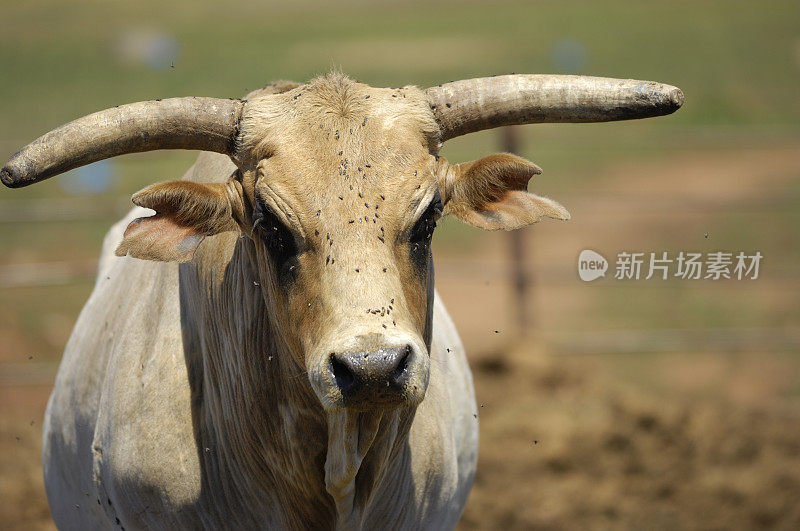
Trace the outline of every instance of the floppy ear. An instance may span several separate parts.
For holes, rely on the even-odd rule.
[[[156,215],[134,219],[126,228],[123,239],[115,251],[116,256],[129,256],[147,260],[187,262],[191,260],[196,249],[206,236],[240,229],[234,216],[240,211],[241,197],[241,184],[233,178],[226,183],[199,183],[187,181],[170,181],[149,186],[133,195],[131,200],[137,205],[155,210]]]
[[[467,163],[451,165],[441,158],[445,166],[440,174],[439,186],[444,205],[443,214],[451,214],[471,225],[488,230],[504,229],[509,230],[520,228],[539,221],[543,217],[566,220],[571,216],[558,202],[526,192],[528,182],[533,176],[542,173],[539,167],[523,158],[507,153],[500,153],[487,156]]]

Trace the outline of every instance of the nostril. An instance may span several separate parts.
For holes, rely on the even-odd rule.
[[[354,376],[348,367],[337,359],[334,353],[331,353],[330,358],[330,364],[334,379],[341,392],[345,392],[352,388],[355,382]]]
[[[411,356],[412,349],[410,345],[406,345],[401,352],[401,356],[394,370],[393,377],[395,383],[400,384],[404,383],[409,378],[408,366]]]

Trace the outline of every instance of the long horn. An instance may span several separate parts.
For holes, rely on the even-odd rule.
[[[192,97],[185,97],[134,103],[111,108],[83,117],[59,127],[37,139],[12,156],[0,172],[0,179],[5,185],[13,188],[26,186],[83,165],[122,154],[163,149],[186,149],[212,151],[231,155],[233,151],[243,104],[242,100]]]
[[[567,123],[598,122],[644,118],[669,114],[680,108],[684,100],[683,92],[676,87],[649,81],[566,75],[505,75],[493,77],[462,80],[428,88],[426,92],[430,105],[441,128],[443,141],[466,134],[499,126],[555,122]]]

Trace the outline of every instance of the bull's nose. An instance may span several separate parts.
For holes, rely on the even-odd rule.
[[[371,351],[356,351],[337,353],[331,353],[329,366],[332,376],[344,399],[345,405],[357,407],[369,407],[373,404],[386,404],[400,401],[409,378],[409,370],[414,350],[409,344],[404,346],[387,348]]]

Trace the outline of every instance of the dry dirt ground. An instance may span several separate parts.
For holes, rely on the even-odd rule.
[[[725,403],[663,401],[638,393],[624,392],[597,372],[594,364],[545,356],[527,348],[482,355],[473,366],[480,406],[481,445],[478,476],[460,527],[466,529],[800,529],[800,440],[798,410],[769,409]],[[30,419],[40,418],[48,388],[4,388],[2,402],[18,413],[0,423],[0,470],[0,527],[7,529],[52,529],[44,496],[39,463],[40,425]]]
[[[446,255],[437,265],[437,284],[461,331],[471,359],[478,398],[481,442],[478,474],[460,529],[800,529],[800,361],[796,351],[707,352],[699,348],[648,358],[616,358],[613,363],[603,356],[574,355],[552,347],[545,333],[560,328],[579,330],[597,323],[584,316],[598,308],[597,294],[609,290],[591,289],[548,272],[548,263],[537,255],[534,270],[541,283],[531,310],[538,325],[522,338],[512,339],[512,316],[508,314],[508,286],[491,275],[507,268],[498,240],[482,239],[470,252],[484,252],[476,267],[458,266],[459,256]],[[667,164],[616,168],[605,171],[606,199],[614,196],[615,182],[639,182],[641,193],[658,195],[656,207],[638,206],[619,212],[606,202],[595,206],[586,194],[569,197],[554,196],[573,210],[573,232],[541,230],[535,237],[537,249],[547,249],[551,262],[572,264],[578,250],[589,244],[600,246],[651,240],[659,229],[680,235],[687,223],[702,235],[706,223],[700,214],[668,221],[640,217],[649,209],[672,209],[690,192],[695,201],[706,199],[735,208],[754,199],[780,195],[800,167],[800,145],[755,152],[730,152],[702,157],[688,155]],[[39,464],[41,420],[50,386],[45,375],[41,385],[16,385],[8,376],[0,380],[0,529],[51,529]],[[751,301],[764,306],[767,320],[797,314],[796,283],[788,288],[766,290]],[[648,377],[658,385],[629,385]],[[724,291],[740,289],[730,283]]]
[[[462,529],[798,529],[800,525],[800,435],[797,427],[798,411],[765,410],[726,403],[692,403],[675,400],[664,401],[638,393],[624,392],[585,365],[519,351],[483,359],[475,365],[480,400],[485,401],[482,411],[480,463],[476,483],[462,522]]]

